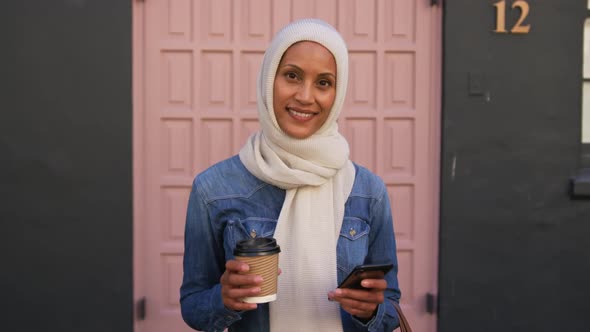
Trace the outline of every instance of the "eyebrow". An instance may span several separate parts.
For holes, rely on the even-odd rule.
[[[299,71],[303,72],[304,70],[298,66],[293,64],[285,64],[281,67],[293,67]],[[323,72],[325,73],[321,73],[317,76],[325,77],[326,76],[330,76],[336,79],[336,75],[330,72]]]

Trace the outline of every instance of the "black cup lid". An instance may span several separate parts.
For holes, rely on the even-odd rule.
[[[254,238],[245,240],[238,242],[234,251],[234,256],[258,256],[271,255],[280,252],[280,248],[277,244],[275,238],[267,238],[261,237],[259,238]]]

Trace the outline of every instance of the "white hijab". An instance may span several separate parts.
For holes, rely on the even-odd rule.
[[[338,303],[328,301],[327,293],[337,287],[337,263],[336,248],[344,213],[344,205],[352,189],[356,170],[349,158],[349,149],[347,141],[338,131],[337,120],[343,106],[348,80],[348,53],[346,45],[339,33],[327,23],[316,19],[305,19],[291,23],[278,32],[265,54],[257,85],[257,102],[261,130],[249,138],[239,155],[242,162],[251,173],[261,180],[286,190],[286,196],[279,217],[274,236],[281,247],[280,262],[282,273],[279,278],[278,299],[270,304],[270,331],[342,331],[342,327]],[[324,46],[333,54],[336,61],[336,93],[335,100],[327,120],[317,132],[305,139],[296,139],[285,134],[278,125],[273,108],[273,88],[276,72],[282,56],[289,47],[298,41],[314,41]]]

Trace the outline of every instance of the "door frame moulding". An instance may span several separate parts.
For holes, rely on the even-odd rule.
[[[144,135],[143,128],[145,112],[144,111],[144,58],[145,42],[144,38],[145,30],[145,6],[143,1],[136,0],[132,0],[132,114],[133,118],[132,123],[132,159],[133,165],[132,169],[133,189],[133,256],[133,298],[133,332],[140,332],[142,329],[141,321],[138,318],[138,308],[135,304],[139,302],[143,295],[143,281],[142,276],[143,262],[141,234],[143,233],[143,229],[141,221],[143,220],[143,205],[145,201],[145,191],[143,188],[144,182],[140,180],[143,178],[145,173],[144,166]]]

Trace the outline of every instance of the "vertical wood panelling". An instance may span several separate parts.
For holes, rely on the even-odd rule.
[[[376,84],[378,83],[376,77],[376,56],[375,52],[350,52],[349,61],[349,68],[351,79],[349,83],[349,92],[346,99],[348,107],[352,107],[358,110],[376,110]]]
[[[232,145],[234,132],[233,131],[232,120],[202,120],[199,134],[201,146],[201,152],[200,156],[201,160],[199,172],[213,164],[231,156],[234,150]]]
[[[167,21],[167,31],[165,32],[168,38],[186,42],[191,40],[192,9],[191,11],[192,4],[192,0],[168,0],[167,7],[167,13],[166,17]]]
[[[377,11],[377,0],[344,0],[339,3],[341,7],[339,21],[340,25],[338,26],[339,30],[349,44],[349,46],[353,46],[357,44],[365,45],[369,43],[373,43],[377,41],[377,29],[378,23],[376,19]]]
[[[400,268],[398,275],[398,280],[403,293],[402,297],[406,302],[410,303],[416,300],[414,284],[421,282],[415,279],[425,279],[421,276],[413,274],[415,261],[415,256],[412,250],[404,249],[398,249],[398,260]],[[413,318],[413,313],[406,313],[407,309],[404,312],[408,317],[414,329],[415,329],[418,322]]]
[[[415,207],[414,200],[415,195],[413,185],[400,184],[398,185],[388,185],[388,192],[391,197],[395,198],[395,202],[392,203],[393,209],[393,217],[395,225],[395,231],[397,241],[406,240],[412,240],[413,235],[414,215],[414,211]]]
[[[216,19],[220,17],[225,17],[232,12],[232,6],[230,0],[218,0],[214,1],[198,1],[194,3],[197,5],[197,13],[199,20],[191,23],[198,29],[199,40],[205,44],[218,43],[229,43],[232,39],[232,33],[233,21],[224,19]]]
[[[396,43],[397,45],[405,43],[412,43],[415,41],[416,25],[416,1],[412,0],[392,0],[385,2],[385,12],[388,16],[384,26],[385,32],[385,40],[389,43]],[[395,16],[390,14],[395,13]]]
[[[314,4],[312,0],[290,0],[290,5],[292,9],[291,14],[291,20],[295,20],[315,15]]]
[[[257,119],[245,119],[241,121],[240,136],[240,142],[246,142],[247,138],[258,131],[261,128]]]
[[[193,168],[191,163],[192,157],[192,151],[193,141],[191,120],[169,119],[163,119],[161,123],[163,128],[161,135],[162,140],[160,162],[163,166],[160,174],[168,176],[190,176]]]
[[[326,0],[322,1],[306,0],[291,0],[291,5],[293,9],[291,15],[291,20],[294,20],[311,17],[319,18],[329,23],[334,26],[337,26],[337,18],[338,8],[336,0]],[[281,4],[280,0],[277,5]]]
[[[254,82],[251,84],[239,84],[240,96],[240,110],[245,111],[256,112],[257,107],[256,104],[257,97],[256,93],[257,79],[258,73],[264,54],[263,52],[244,52],[241,54],[240,65],[240,76],[242,81],[249,82]]]
[[[271,25],[272,19],[271,5],[271,0],[242,0],[239,5],[243,6],[240,17],[242,23],[241,30],[242,34],[241,36],[243,42],[252,43],[260,47],[265,47],[270,39],[272,31]]]
[[[178,255],[163,254],[163,281],[161,291],[164,296],[165,301],[164,302],[163,309],[173,313],[177,311],[178,305],[178,286],[182,280],[182,256]]]
[[[166,242],[183,241],[184,231],[185,213],[186,203],[188,199],[190,191],[190,187],[186,186],[182,187],[178,187],[163,187],[162,190],[162,220],[170,221],[166,224],[163,224],[161,232],[162,240]]]
[[[389,109],[413,109],[415,102],[415,83],[416,79],[414,54],[407,52],[388,52],[385,56],[385,90],[386,92],[384,96],[385,100],[385,107]]]
[[[435,222],[426,211],[435,207],[432,177],[423,163],[436,164],[437,156],[431,155],[436,148],[429,147],[438,116],[429,99],[436,94],[430,91],[429,72],[441,68],[431,68],[431,33],[422,27],[429,25],[431,8],[424,2],[412,0],[151,0],[146,2],[146,46],[144,51],[146,59],[145,124],[142,128],[145,138],[145,221],[141,247],[145,248],[143,272],[145,280],[143,291],[148,299],[148,316],[141,332],[190,331],[181,320],[178,302],[178,289],[182,275],[182,244],[187,200],[194,175],[215,163],[237,153],[249,135],[259,130],[256,107],[256,80],[265,50],[274,33],[290,21],[307,17],[321,18],[339,29],[350,48],[350,72],[349,89],[340,121],[341,131],[350,143],[352,160],[376,172],[385,181],[392,204],[399,259],[402,302],[417,331],[435,332],[434,318],[424,315],[423,298],[426,292],[435,290],[429,280],[435,280],[436,254],[428,249],[434,238]]]
[[[351,148],[351,159],[373,171],[376,169],[376,135],[367,133],[376,133],[376,119],[349,119],[347,122],[347,133],[346,137]]]
[[[161,91],[165,92],[165,98],[162,100],[168,109],[189,108],[192,106],[192,94],[193,88],[192,84],[193,80],[192,73],[193,68],[192,61],[192,52],[188,51],[164,51],[162,54],[162,68],[163,72],[162,87]]]
[[[413,119],[385,119],[385,132],[384,147],[388,147],[383,151],[384,155],[384,164],[383,170],[385,174],[409,177],[414,174],[414,158],[415,150],[414,135],[415,135]]]
[[[225,20],[220,20],[215,18],[224,16],[231,12],[231,5],[229,0],[220,0],[222,1],[207,2],[211,6],[209,23],[208,27],[209,35],[218,37],[227,36],[225,40],[229,40],[231,29],[231,23]]]
[[[338,2],[335,0],[325,0],[323,1],[315,1],[314,6],[315,12],[311,15],[306,17],[316,17],[321,19],[327,22],[336,28],[338,25],[337,16],[338,10]]]
[[[232,101],[232,81],[233,74],[232,61],[232,53],[228,52],[219,52],[207,51],[202,53],[202,67],[201,65],[202,75],[200,79],[206,84],[202,84],[200,100],[203,110],[210,111],[214,110],[231,111]]]

